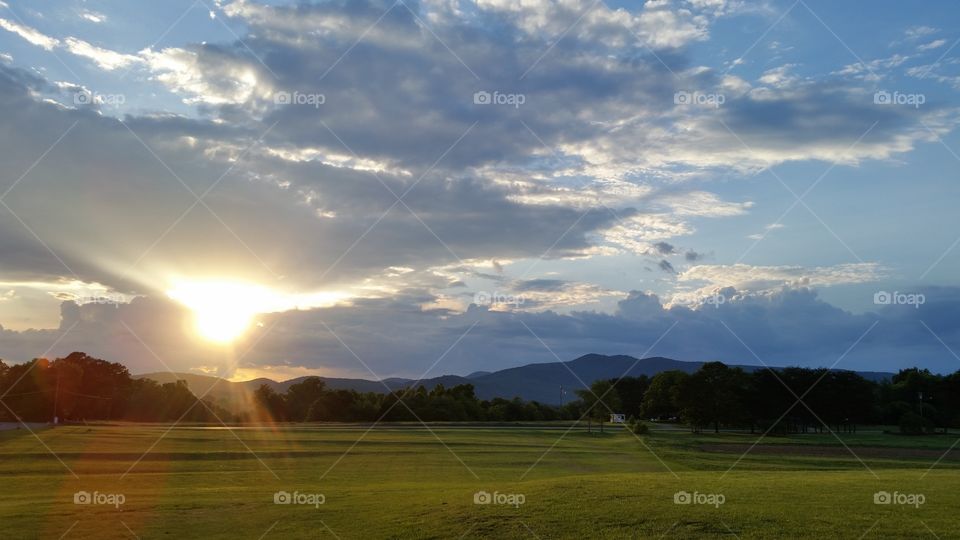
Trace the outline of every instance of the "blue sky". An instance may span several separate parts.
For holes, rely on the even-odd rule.
[[[465,373],[597,352],[665,355],[694,360],[815,365],[891,370],[917,364],[948,372],[958,368],[958,217],[960,10],[952,3],[683,0],[636,2],[377,1],[301,3],[210,0],[163,2],[20,2],[0,1],[0,70],[5,118],[0,245],[0,357],[13,362],[80,349],[108,358],[123,356],[135,371],[158,371],[157,355],[177,369],[233,376],[323,374],[418,376],[441,355],[438,372]],[[902,292],[886,305],[876,294]]]

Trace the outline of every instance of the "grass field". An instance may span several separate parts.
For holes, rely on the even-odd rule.
[[[0,432],[0,538],[751,538],[960,538],[960,452],[954,452],[930,469],[957,438],[953,436],[910,438],[873,432],[840,435],[850,452],[831,434],[768,438],[741,459],[758,436],[732,433],[695,435],[682,431],[657,431],[639,439],[619,427],[602,435],[577,428],[567,433],[563,426],[377,426],[306,426],[232,430],[182,426],[105,425],[48,429]],[[275,504],[276,493],[323,494],[323,505]],[[897,493],[901,504],[874,504],[875,492]],[[76,492],[98,493],[100,504],[74,504]],[[492,504],[475,504],[475,493],[482,491],[499,495]],[[676,504],[677,492],[697,494],[694,504]]]

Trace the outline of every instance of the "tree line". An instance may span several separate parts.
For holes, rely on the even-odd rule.
[[[873,382],[853,371],[802,368],[794,367],[748,371],[711,361],[693,373],[669,370],[655,376],[596,381],[588,391],[579,392],[589,415],[601,420],[613,411],[644,420],[682,422],[695,431],[732,429],[779,433],[806,433],[812,431],[855,431],[858,425],[896,425],[902,432],[912,434],[929,433],[942,429],[960,427],[960,371],[947,375],[936,375],[925,369],[912,368],[899,371],[888,380]]]
[[[55,417],[60,421],[119,420],[149,422],[173,421],[200,422],[213,422],[219,417],[225,420],[230,417],[227,412],[208,401],[200,402],[189,389],[185,381],[161,384],[149,379],[132,377],[125,366],[91,357],[81,352],[75,352],[65,357],[53,360],[40,358],[10,367],[0,359],[0,421],[51,422]]]
[[[510,399],[497,398],[482,401],[476,396],[473,384],[462,384],[447,388],[440,383],[430,390],[421,385],[385,393],[361,392],[343,389],[329,389],[319,377],[310,377],[290,386],[283,394],[264,384],[253,393],[257,408],[275,421],[311,422],[316,421],[358,422],[431,421],[498,421],[503,422],[568,420],[577,418],[577,410],[569,406],[563,408],[518,398]]]
[[[254,392],[254,410],[234,415],[211,401],[198,399],[183,381],[161,384],[149,379],[133,378],[125,366],[76,352],[56,360],[38,359],[11,367],[0,360],[0,420],[49,421],[56,417],[61,421],[124,420],[141,421],[231,422],[269,420],[295,422],[328,421],[350,422],[399,421],[531,421],[582,420],[602,422],[615,412],[635,420],[683,423],[695,431],[730,429],[778,433],[803,433],[822,430],[855,431],[858,425],[898,425],[905,433],[929,433],[941,429],[960,427],[960,371],[944,376],[916,368],[906,369],[879,383],[850,371],[791,367],[748,371],[718,362],[707,363],[693,373],[666,371],[656,375],[600,380],[577,392],[578,399],[560,407],[516,398],[479,399],[472,384],[427,389],[423,385],[382,393],[327,388],[322,379],[313,376],[290,386],[282,393],[264,384]]]

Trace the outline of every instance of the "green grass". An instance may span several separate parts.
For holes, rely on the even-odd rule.
[[[602,435],[575,429],[558,442],[563,429],[435,426],[433,432],[408,426],[380,426],[366,434],[366,426],[305,427],[227,431],[178,427],[165,434],[167,426],[120,425],[47,429],[37,432],[43,444],[25,430],[0,433],[0,537],[9,538],[144,538],[809,538],[960,538],[958,462],[952,457],[930,470],[936,458],[909,456],[901,458],[843,456],[749,454],[702,451],[704,444],[752,445],[759,435],[724,433],[720,435],[657,431],[640,440],[619,428]],[[914,438],[863,432],[841,436],[854,452],[877,447],[946,451],[956,439],[950,436]],[[810,445],[843,447],[831,434],[764,438],[763,445]],[[922,493],[927,499],[921,507],[874,505],[874,492]],[[74,492],[122,493],[127,500],[121,507],[73,504]],[[321,507],[273,504],[274,492],[323,493],[326,499]],[[475,491],[524,494],[524,505],[474,505]],[[726,502],[720,506],[674,504],[675,492],[722,493]]]

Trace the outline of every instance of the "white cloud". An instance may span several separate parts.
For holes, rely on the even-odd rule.
[[[651,244],[655,242],[692,234],[694,230],[691,225],[670,214],[638,214],[618,220],[616,225],[603,232],[602,237],[605,242],[616,249],[626,253],[643,254],[649,252]]]
[[[947,43],[947,39],[938,39],[919,46],[917,48],[918,51],[926,51],[935,49],[939,48],[943,46]]]
[[[702,296],[709,295],[715,290],[730,287],[749,293],[769,293],[785,287],[822,287],[846,284],[865,283],[877,281],[885,275],[884,268],[877,263],[855,263],[821,267],[783,266],[756,266],[740,263],[731,265],[697,265],[689,268],[678,275],[678,282],[682,283],[703,285],[692,294]]]
[[[929,26],[919,25],[921,26],[915,26],[908,28],[905,32],[906,37],[909,39],[917,39],[923,37],[928,36],[938,31],[937,29]]]
[[[746,237],[752,240],[758,241],[763,239],[769,235],[770,231],[781,229],[786,226],[781,223],[772,223],[764,226],[765,233],[757,233],[749,235]]]
[[[257,66],[226,57],[218,58],[216,53],[200,56],[197,52],[180,48],[168,48],[158,51],[150,49],[143,50],[140,54],[157,80],[169,87],[173,91],[185,95],[184,102],[189,103],[204,103],[214,105],[243,103],[254,98],[264,99],[270,91],[270,87],[263,87],[264,78]]]
[[[125,54],[95,46],[82,40],[72,37],[68,37],[65,41],[65,45],[68,51],[76,55],[90,59],[102,69],[110,71],[130,66],[134,64],[139,64],[144,61],[137,56]]]
[[[789,72],[797,65],[793,64],[786,64],[775,68],[765,71],[758,80],[760,83],[776,87],[785,87],[793,84],[798,78]]]
[[[721,81],[721,87],[726,92],[731,94],[731,97],[741,97],[751,90],[751,85],[745,80],[739,77],[732,75],[725,75]]]
[[[26,170],[27,148],[46,147],[78,118],[77,143],[59,146],[34,173],[40,181],[25,183],[10,195],[52,219],[31,225],[86,280],[133,288],[155,285],[174,272],[203,274],[226,268],[254,281],[282,279],[294,290],[314,290],[318,278],[344,289],[361,288],[393,295],[414,286],[426,296],[419,305],[428,305],[451,281],[426,274],[461,257],[470,260],[521,260],[550,252],[550,257],[569,258],[629,253],[646,256],[654,243],[696,233],[694,223],[746,214],[753,204],[747,200],[726,200],[705,185],[715,177],[754,172],[786,162],[817,160],[854,166],[866,159],[887,159],[935,136],[947,133],[957,124],[955,111],[874,107],[870,90],[851,80],[829,85],[794,77],[789,63],[761,74],[762,92],[748,82],[687,61],[683,49],[664,56],[669,69],[635,46],[679,47],[707,37],[711,19],[698,11],[727,9],[717,2],[699,2],[692,11],[651,4],[639,11],[611,10],[599,5],[543,58],[517,90],[530,92],[524,108],[476,107],[470,97],[491,82],[477,82],[463,65],[476,67],[484,81],[515,81],[590,3],[487,2],[482,9],[517,25],[518,42],[502,43],[502,34],[445,8],[445,2],[426,2],[422,13],[447,50],[399,5],[339,63],[338,59],[384,11],[373,7],[353,10],[329,3],[284,8],[240,2],[227,5],[226,15],[244,18],[251,31],[243,42],[149,49],[130,56],[68,37],[63,46],[109,70],[143,63],[155,79],[202,112],[191,118],[163,114],[131,117],[128,124],[175,173],[200,192],[229,168],[229,175],[209,196],[213,216],[199,206],[135,268],[132,285],[117,277],[192,200],[166,168],[111,117],[96,118],[29,100],[34,79],[6,92],[21,98],[8,126],[36,125],[31,137],[6,135],[19,144],[0,150],[13,169]],[[681,273],[686,286],[697,276],[779,284],[827,283],[829,273],[770,267],[709,272],[703,267]],[[55,275],[65,270],[27,248],[35,241],[0,212],[3,235],[14,237],[25,253],[0,261],[0,270],[22,272],[31,264]],[[720,107],[685,107],[673,102],[673,93],[686,87],[725,94],[726,102]],[[270,98],[276,90],[326,93],[330,100],[322,108],[279,106]],[[560,299],[539,298],[538,305],[565,306],[604,297],[608,290],[570,287]],[[46,196],[53,188],[66,200],[79,199],[89,186],[113,195],[107,200],[67,208]],[[400,208],[381,181],[398,194],[415,186]],[[274,122],[267,141],[240,156]],[[892,57],[872,66],[902,65],[907,57]],[[854,144],[878,118],[877,128]]]
[[[952,63],[948,61],[940,63],[915,66],[906,70],[907,75],[920,79],[931,79],[941,83],[949,85],[956,89],[960,89],[960,75],[946,75],[942,73],[943,63]]]
[[[885,77],[892,69],[901,65],[912,58],[908,55],[895,54],[889,57],[877,59],[866,62],[859,62],[847,65],[839,71],[834,72],[835,75],[847,76],[875,82]]]
[[[83,10],[80,15],[84,19],[91,22],[98,24],[105,22],[107,20],[107,16],[101,13],[93,11],[87,10]]]
[[[16,34],[27,41],[31,43],[47,50],[51,50],[60,44],[58,40],[34,29],[6,19],[0,18],[0,27],[8,31]]]
[[[661,196],[654,200],[668,207],[673,215],[688,217],[731,217],[745,214],[747,210],[753,206],[752,202],[737,203],[723,200],[714,193],[702,191],[688,191],[681,194]]]

